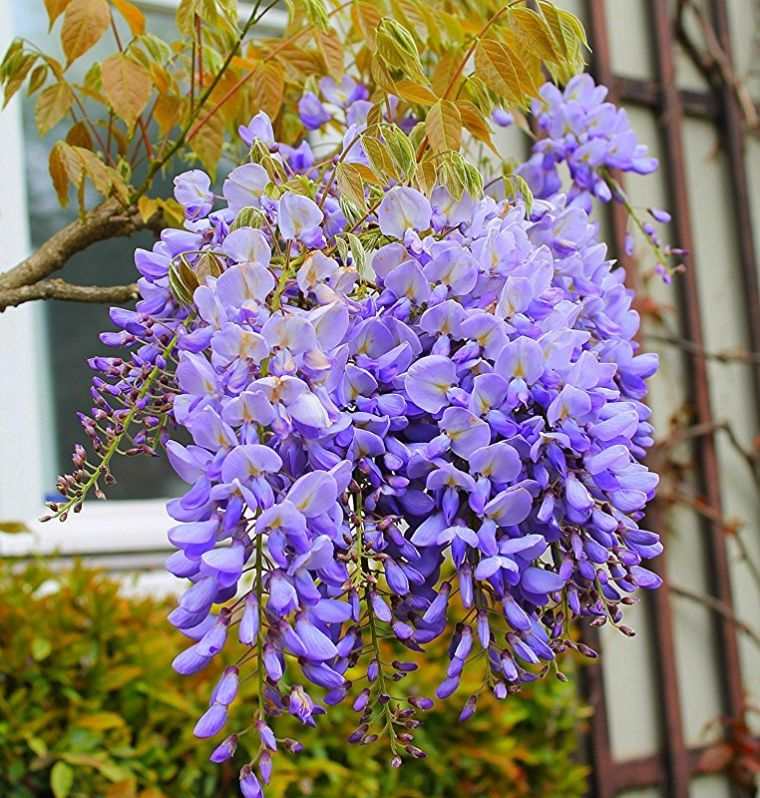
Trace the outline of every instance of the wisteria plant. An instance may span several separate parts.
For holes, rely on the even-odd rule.
[[[333,704],[349,701],[358,716],[351,744],[387,739],[390,766],[426,755],[415,743],[415,730],[434,698],[404,691],[404,675],[425,664],[427,645],[442,637],[448,644],[448,669],[435,697],[460,702],[462,722],[474,714],[483,691],[504,700],[526,683],[560,671],[556,660],[568,648],[596,657],[577,637],[576,622],[613,625],[626,635],[622,608],[661,579],[642,564],[662,551],[658,535],[639,526],[658,479],[641,461],[654,438],[644,394],[658,359],[637,347],[638,316],[622,269],[609,257],[594,213],[601,202],[627,202],[613,172],[651,173],[657,166],[603,88],[581,71],[585,41],[579,21],[550,3],[431,3],[346,3],[332,8],[312,0],[294,4],[289,28],[278,45],[251,45],[256,71],[278,64],[288,88],[276,109],[239,108],[239,143],[227,145],[227,154],[246,153],[216,186],[209,172],[195,167],[174,177],[174,200],[145,202],[144,189],[112,189],[150,213],[181,206],[183,222],[163,229],[152,249],[135,251],[140,299],[134,309],[114,308],[102,342],[128,353],[93,358],[92,411],[80,416],[91,448],[76,447],[73,473],[58,481],[65,499],[51,507],[61,520],[109,484],[115,454],[155,454],[161,448],[188,490],[168,503],[174,552],[166,567],[190,584],[168,620],[189,638],[173,667],[188,675],[225,656],[225,642],[234,635],[245,652],[229,662],[194,730],[199,738],[217,738],[208,750],[214,763],[232,759],[242,734],[256,740],[257,755],[239,771],[242,795],[261,796],[278,751],[298,752],[301,743],[277,736],[278,717],[288,714],[313,727]],[[531,156],[521,165],[500,154],[495,129],[518,124],[533,138]],[[246,728],[226,728],[242,680],[255,680],[257,700]],[[638,218],[667,277],[670,257],[651,224]],[[461,697],[458,692],[463,671],[478,673],[479,691]],[[206,116],[195,113],[175,151]],[[290,79],[285,70],[299,59],[301,75]],[[306,31],[315,41],[316,55],[304,46]],[[667,222],[667,213],[654,209],[651,221]]]

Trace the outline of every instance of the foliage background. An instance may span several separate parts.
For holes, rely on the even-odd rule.
[[[233,764],[221,768],[206,761],[212,744],[194,740],[191,729],[204,707],[218,668],[187,679],[175,675],[169,665],[180,644],[180,635],[165,622],[171,601],[129,597],[115,579],[79,564],[66,571],[54,571],[42,560],[18,567],[6,560],[0,566],[0,794],[5,798],[216,798],[233,793],[238,771]],[[398,770],[390,770],[383,741],[368,747],[348,745],[345,741],[357,719],[349,707],[340,707],[317,729],[298,732],[307,748],[297,756],[284,755],[278,763],[269,795],[275,798],[314,796],[321,798],[448,798],[456,795],[477,798],[573,798],[584,794],[586,770],[575,758],[584,715],[576,694],[577,677],[566,684],[549,678],[502,703],[484,697],[474,718],[465,724],[458,723],[459,702],[451,701],[427,714],[417,740],[428,753],[428,759],[411,761]],[[430,661],[424,671],[408,678],[420,693],[429,695],[443,675]],[[234,725],[245,726],[248,689],[234,706]],[[274,728],[279,736],[288,733],[287,718]],[[244,737],[235,763],[244,762]]]

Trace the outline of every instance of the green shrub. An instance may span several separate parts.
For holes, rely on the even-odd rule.
[[[216,670],[182,679],[172,672],[169,664],[184,640],[165,621],[170,604],[155,599],[126,597],[115,580],[79,565],[65,572],[53,572],[45,563],[33,563],[20,570],[0,562],[0,795],[4,798],[180,798],[228,798],[237,795],[235,766],[216,767],[206,761],[212,744],[194,740],[191,727],[205,707]],[[501,703],[484,697],[475,718],[460,725],[452,705],[428,713],[416,740],[430,755],[394,771],[387,767],[388,755],[382,741],[368,748],[345,743],[356,717],[347,706],[314,730],[296,730],[307,749],[296,757],[278,756],[269,798],[401,798],[467,796],[478,798],[516,798],[520,796],[571,798],[585,794],[585,769],[574,760],[583,714],[572,685],[548,679]],[[430,695],[442,675],[428,668],[409,677],[419,692]],[[250,721],[244,694],[237,703],[231,728],[240,728]],[[274,723],[278,734],[296,731],[287,719]]]

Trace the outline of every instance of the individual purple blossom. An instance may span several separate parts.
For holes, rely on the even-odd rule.
[[[265,145],[270,146],[274,145],[274,135],[270,118],[265,112],[261,111],[254,116],[248,124],[239,128],[239,134],[243,141],[250,147],[257,140],[262,141]]]
[[[496,125],[506,128],[513,124],[513,115],[502,108],[498,107],[492,111],[491,117]]]
[[[214,749],[209,758],[210,761],[217,764],[220,764],[232,758],[236,752],[238,740],[236,735],[232,735],[227,738]]]
[[[321,102],[318,96],[312,92],[306,92],[299,101],[298,106],[299,115],[305,127],[309,130],[317,130],[327,123],[332,118],[331,115]]]
[[[339,82],[330,76],[326,76],[320,79],[319,84],[320,91],[325,100],[336,105],[347,108],[358,101],[366,100],[368,96],[367,88],[362,84],[354,80],[346,73]]]
[[[263,794],[259,781],[250,766],[244,766],[240,772],[240,787],[243,798],[260,798]]]
[[[422,194],[413,188],[399,187],[394,187],[387,192],[378,209],[377,213],[380,230],[386,235],[397,238],[402,239],[407,230],[421,231],[429,227],[432,213],[432,209],[429,200]]]
[[[323,220],[324,214],[316,203],[307,197],[287,191],[279,201],[278,210],[278,220],[279,228],[284,239],[290,241],[309,237]]]
[[[186,217],[190,220],[196,220],[208,214],[214,204],[214,195],[211,189],[211,180],[205,172],[195,169],[181,174],[174,178],[174,194],[175,198],[185,211]]]

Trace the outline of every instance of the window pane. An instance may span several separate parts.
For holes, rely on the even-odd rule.
[[[114,328],[109,319],[107,306],[60,302],[49,302],[44,304],[45,309],[52,391],[45,422],[53,428],[54,449],[50,471],[70,471],[70,456],[73,444],[85,439],[75,412],[90,409],[89,385],[92,374],[85,360],[93,354],[110,354],[98,339],[98,332]],[[23,99],[23,116],[30,227],[33,248],[39,247],[51,235],[76,217],[76,202],[72,201],[73,208],[61,209],[52,188],[47,163],[50,146],[61,133],[54,134],[44,141],[39,139],[34,122],[34,100]],[[83,284],[120,284],[132,282],[136,277],[132,254],[136,246],[152,246],[152,233],[142,233],[128,238],[115,239],[94,245],[73,258],[66,266],[66,280]],[[113,467],[118,484],[108,491],[111,498],[154,498],[178,493],[177,482],[163,458],[119,458]],[[58,24],[52,37],[47,31],[48,23],[43,3],[14,2],[16,33],[29,39],[42,48],[54,53],[58,50],[57,38]],[[149,13],[147,30],[169,38],[176,31],[171,14]],[[80,81],[92,60],[111,52],[111,42],[105,40],[93,51],[93,55],[75,63],[69,79]],[[169,185],[157,186],[159,192],[168,193]]]

